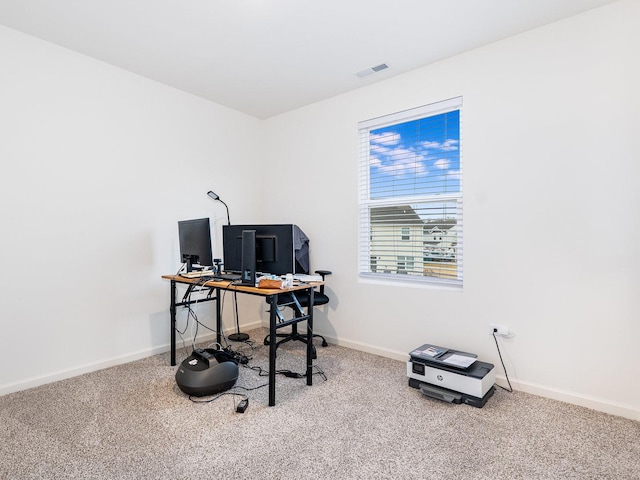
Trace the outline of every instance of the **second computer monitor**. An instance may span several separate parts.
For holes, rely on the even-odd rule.
[[[223,244],[224,270],[232,272],[242,272],[242,243],[243,231],[255,231],[255,248],[256,268],[258,272],[280,275],[291,273],[308,273],[309,243],[308,238],[300,228],[292,224],[258,224],[254,225],[223,225]]]
[[[188,273],[192,271],[193,265],[197,265],[202,268],[207,268],[213,266],[209,217],[198,219],[178,221],[179,244],[181,261],[186,264]]]

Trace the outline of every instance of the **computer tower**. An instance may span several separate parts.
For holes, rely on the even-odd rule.
[[[256,230],[242,230],[242,257],[241,280],[241,285],[246,285],[255,286],[256,282]]]

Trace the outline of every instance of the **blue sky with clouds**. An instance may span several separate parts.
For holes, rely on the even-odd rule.
[[[381,199],[395,197],[452,193],[460,191],[460,139],[459,110],[453,111],[370,131],[370,194],[372,199]]]

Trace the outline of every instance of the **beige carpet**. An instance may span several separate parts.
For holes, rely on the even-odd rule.
[[[209,403],[195,404],[177,388],[174,379],[175,367],[170,367],[167,353],[0,398],[0,479],[305,479],[640,479],[640,423],[531,395],[498,389],[484,408],[448,404],[427,398],[408,386],[404,363],[336,346],[318,349],[317,365],[326,373],[327,381],[315,374],[313,387],[304,380],[277,375],[276,407],[267,407],[268,387],[246,392],[251,401],[244,415],[234,412],[238,399],[227,395]],[[304,347],[300,343],[283,346],[278,352],[278,368],[304,372]],[[261,346],[264,330],[249,332],[258,345],[250,365],[267,368],[267,347]],[[267,378],[243,367],[237,385],[252,388],[266,384]],[[190,353],[179,349],[180,361]]]

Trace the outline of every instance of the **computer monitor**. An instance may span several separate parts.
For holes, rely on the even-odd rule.
[[[186,264],[188,273],[194,270],[194,265],[199,269],[204,269],[213,266],[210,226],[209,218],[203,218],[199,219],[178,221],[179,245],[181,262]]]
[[[257,224],[253,225],[223,225],[223,246],[224,268],[226,272],[242,272],[242,243],[243,231],[255,231],[255,249],[256,271],[269,274],[282,275],[289,273],[308,273],[309,267],[309,239],[298,226],[291,224]]]

